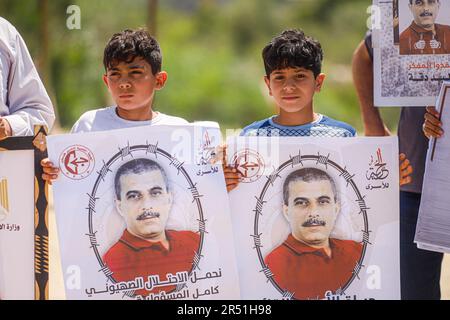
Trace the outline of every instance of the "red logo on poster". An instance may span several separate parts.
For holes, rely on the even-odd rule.
[[[67,177],[74,180],[80,180],[85,178],[91,174],[93,169],[95,165],[95,161],[93,153],[87,148],[79,145],[75,145],[68,148],[61,154],[60,161],[59,160],[62,173]]]
[[[264,162],[262,158],[258,152],[248,149],[244,149],[234,155],[231,161],[232,166],[241,173],[242,177],[240,182],[245,183],[250,183],[255,181],[259,179],[263,175],[264,169]]]

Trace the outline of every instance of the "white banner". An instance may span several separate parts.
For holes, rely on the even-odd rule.
[[[331,300],[376,299],[400,299],[399,244],[399,178],[397,138],[284,138],[240,138],[228,139],[228,162],[244,176],[238,187],[230,193],[230,200],[242,299],[327,299]]]
[[[66,293],[68,299],[144,299],[153,300],[176,299],[240,299],[227,193],[221,165],[211,165],[210,160],[214,155],[215,148],[221,140],[220,131],[215,122],[183,126],[156,126],[81,134],[54,136],[48,138],[49,158],[61,168],[60,178],[54,183],[54,197]]]
[[[0,158],[0,275],[0,299],[5,300],[31,300],[35,299],[34,266],[34,197],[34,154],[32,150],[28,151],[0,151]]]
[[[440,96],[438,102],[437,109],[442,117],[440,119],[443,124],[443,130],[447,133],[438,139],[431,139],[429,145],[426,161],[426,166],[421,199],[415,237],[415,241],[419,248],[427,250],[446,253],[450,253],[450,227],[449,210],[450,200],[449,196],[450,188],[449,178],[450,174],[450,168],[448,164],[448,159],[450,152],[450,142],[448,139],[448,132],[450,132],[450,82],[446,82],[442,87]]]

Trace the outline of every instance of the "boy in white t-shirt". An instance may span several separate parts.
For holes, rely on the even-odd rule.
[[[105,48],[103,61],[106,73],[103,75],[103,79],[116,105],[104,108],[88,111],[82,115],[72,128],[71,133],[93,132],[149,125],[165,125],[169,124],[180,125],[189,123],[181,118],[166,115],[153,110],[153,100],[156,91],[162,89],[167,79],[167,73],[161,70],[162,56],[159,44],[147,31],[141,30],[125,30],[112,36]],[[50,182],[58,178],[59,170],[47,157],[40,162],[43,167],[43,179]]]

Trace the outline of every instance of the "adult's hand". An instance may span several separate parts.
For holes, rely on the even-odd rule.
[[[0,140],[4,139],[11,136],[12,135],[12,131],[9,123],[6,119],[2,118],[0,118]]]
[[[425,119],[423,126],[423,131],[425,135],[428,139],[433,138],[441,138],[444,133],[443,129],[442,128],[442,122],[439,120],[440,116],[439,112],[438,112],[434,106],[430,106],[426,108],[426,113],[424,117]]]

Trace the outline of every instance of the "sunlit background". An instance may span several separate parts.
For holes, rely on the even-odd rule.
[[[164,90],[157,93],[154,109],[191,120],[211,120],[219,122],[222,128],[239,128],[269,116],[276,112],[262,81],[264,70],[261,55],[262,48],[276,35],[286,28],[300,28],[320,41],[325,51],[324,71],[328,76],[323,92],[316,97],[315,106],[317,111],[346,122],[356,127],[359,133],[363,134],[356,96],[351,77],[351,60],[353,51],[367,32],[368,9],[372,0],[147,0],[133,0],[129,1],[113,0],[1,0],[0,5],[0,14],[14,24],[25,39],[58,112],[58,126],[67,131],[84,111],[113,104],[101,79],[103,71],[102,59],[104,46],[113,33],[129,28],[147,27],[157,38],[163,50],[163,67],[169,74],[169,80]],[[65,12],[70,5],[78,5],[81,11],[81,29],[68,30],[66,23],[71,15]],[[390,109],[383,112],[388,126],[395,131],[398,118],[398,109]]]
[[[129,28],[146,27],[160,42],[163,52],[163,67],[170,75],[165,89],[157,93],[154,108],[162,112],[185,118],[190,121],[211,120],[219,122],[223,130],[241,127],[274,114],[276,110],[268,96],[262,80],[264,73],[261,51],[271,38],[287,28],[300,28],[320,41],[325,51],[324,71],[328,76],[322,92],[316,96],[315,107],[317,111],[352,125],[363,135],[363,129],[357,100],[351,77],[351,65],[352,53],[367,31],[368,9],[372,0],[123,0],[0,0],[0,15],[10,21],[20,32],[27,44],[57,111],[57,122],[53,132],[67,132],[84,111],[113,104],[101,79],[104,72],[102,61],[104,46],[113,33]],[[53,299],[64,299],[64,291],[54,215],[54,211],[50,211],[50,294]],[[392,131],[396,132],[399,109],[382,109],[383,119]],[[66,24],[71,15],[66,8],[76,4],[80,9],[80,29],[69,29]],[[443,289],[443,298],[450,298],[450,276],[444,264]]]

